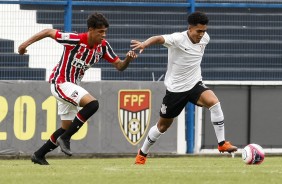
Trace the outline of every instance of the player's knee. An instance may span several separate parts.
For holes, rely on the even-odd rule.
[[[224,120],[224,117],[223,112],[221,108],[220,102],[219,102],[215,104],[211,107],[209,109],[211,113],[211,121],[214,122],[220,122]]]
[[[86,105],[89,107],[87,108],[91,109],[91,110],[94,114],[99,108],[99,102],[96,100],[92,101]]]
[[[205,104],[207,108],[208,106],[210,110],[213,106],[215,106],[219,103],[220,103],[218,99],[216,98],[211,98],[213,99],[209,99],[206,103],[207,104]]]
[[[167,129],[171,126],[169,125],[170,126],[164,125],[160,125],[158,128],[159,132],[163,133],[167,131]]]
[[[157,127],[159,131],[159,132],[163,133],[167,131],[167,130],[171,125],[173,121],[173,119],[167,119],[167,121],[165,121],[165,122],[161,120],[157,123]]]
[[[83,107],[79,112],[79,113],[86,121],[89,118],[98,110],[99,106],[99,102],[96,100],[94,100],[90,102]]]

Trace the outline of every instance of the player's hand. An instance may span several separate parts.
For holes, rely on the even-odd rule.
[[[22,44],[18,47],[18,52],[20,55],[24,55],[27,51],[25,46]]]
[[[134,52],[136,51],[131,50],[126,54],[126,58],[130,60],[131,61],[134,59],[138,57],[138,55]]]
[[[144,51],[145,47],[144,43],[137,40],[131,40],[131,45],[130,46],[132,49],[134,51],[139,49],[139,53],[142,53]]]

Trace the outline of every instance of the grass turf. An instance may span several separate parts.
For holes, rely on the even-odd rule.
[[[245,165],[239,157],[232,158],[228,157],[186,157],[164,158],[148,158],[146,165],[133,165],[134,158],[113,158],[73,159],[47,159],[51,165],[47,166],[41,166],[33,163],[29,160],[0,160],[0,183],[3,184],[55,184],[86,184],[90,183],[101,184],[159,184],[209,184],[236,184],[240,183],[245,184],[271,184],[269,183],[277,184],[282,182],[282,157],[266,157],[265,161],[260,165]]]

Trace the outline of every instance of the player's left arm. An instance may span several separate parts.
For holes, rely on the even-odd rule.
[[[123,60],[118,59],[113,63],[112,63],[115,67],[117,70],[121,71],[125,70],[128,66],[130,62],[132,62],[135,58],[139,57],[138,56],[135,52],[131,50],[132,51],[129,51],[126,55],[125,59]]]

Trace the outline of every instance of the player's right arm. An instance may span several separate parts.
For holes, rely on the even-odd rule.
[[[21,44],[18,48],[18,53],[21,55],[25,54],[27,52],[26,48],[30,45],[44,38],[49,37],[53,39],[55,39],[56,34],[57,30],[55,29],[45,29],[37,33]]]
[[[149,38],[143,42],[141,42],[137,40],[132,40],[131,43],[132,50],[136,50],[138,49],[140,50],[139,53],[142,53],[144,49],[152,45],[159,44],[164,44],[165,42],[165,40],[163,36],[159,35],[157,36],[153,36]]]

